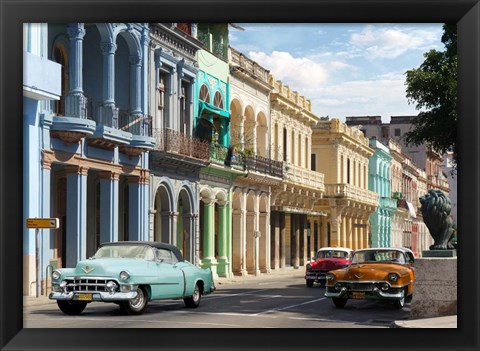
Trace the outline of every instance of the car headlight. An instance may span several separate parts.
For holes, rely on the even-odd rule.
[[[126,281],[130,278],[130,274],[126,271],[121,271],[123,272],[120,272],[119,276],[120,280],[125,281]]]
[[[61,275],[61,273],[57,270],[56,270],[52,272],[52,279],[56,280],[60,279]]]
[[[306,270],[310,270],[311,266],[312,265],[308,264],[306,266]]]
[[[396,273],[389,273],[388,275],[388,279],[393,282],[395,282],[399,279],[399,275]]]
[[[330,281],[334,281],[336,279],[335,275],[331,273],[327,273],[326,276],[326,280]]]

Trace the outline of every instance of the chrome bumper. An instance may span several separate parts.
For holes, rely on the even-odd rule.
[[[123,301],[133,299],[138,295],[137,291],[133,291],[131,292],[123,293],[119,292],[112,294],[108,292],[91,292],[93,293],[86,292],[84,293],[92,294],[92,301],[101,301],[106,302]],[[57,292],[51,292],[48,299],[59,300],[77,300],[74,296],[78,296],[79,292],[71,292],[67,293]]]
[[[399,299],[403,297],[404,297],[404,292],[402,291],[398,293],[394,293],[392,294],[385,292],[380,289],[376,288],[372,289],[374,290],[368,291],[362,291],[362,292],[375,294],[378,298],[393,299]],[[347,289],[346,288],[342,288],[338,293],[335,293],[326,291],[325,293],[325,297],[334,298],[348,298],[348,294],[354,291],[347,291]],[[372,298],[372,296],[366,296],[366,298]]]

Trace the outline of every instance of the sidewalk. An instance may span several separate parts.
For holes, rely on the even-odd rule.
[[[447,316],[431,318],[421,319],[408,320],[394,321],[390,327],[393,328],[457,328],[457,315],[453,315],[451,316]]]
[[[38,297],[32,296],[23,296],[23,303],[24,307],[35,306],[40,305],[51,304],[55,304],[56,302],[55,300],[51,300],[46,296],[43,295]]]

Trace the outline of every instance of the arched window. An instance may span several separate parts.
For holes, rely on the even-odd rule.
[[[209,91],[207,86],[205,84],[201,86],[199,98],[203,101],[209,103],[210,101]]]
[[[215,106],[222,109],[224,108],[223,103],[223,99],[221,93],[217,91],[214,96],[214,103],[213,101],[214,106]]]
[[[60,100],[54,101],[54,105],[53,109],[54,114],[64,116],[65,114],[65,96],[67,95],[68,79],[67,68],[68,70],[67,63],[67,56],[66,51],[62,44],[56,43],[53,52],[53,60],[61,65],[61,73],[62,77],[61,84],[61,95]]]

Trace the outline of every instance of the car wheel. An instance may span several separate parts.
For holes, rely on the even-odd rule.
[[[199,306],[201,299],[201,292],[198,282],[195,286],[192,296],[184,298],[184,302],[186,307],[191,308],[195,308]]]
[[[148,302],[148,296],[144,287],[137,287],[137,296],[133,299],[125,301],[122,301],[121,306],[122,310],[131,315],[138,315],[143,314],[147,306]]]
[[[314,281],[310,279],[307,279],[306,282],[306,286],[309,287],[313,287],[314,283]]]
[[[346,304],[348,300],[349,299],[341,298],[332,298],[334,305],[338,308],[343,308]]]
[[[87,304],[87,302],[79,301],[75,301],[59,300],[58,299],[57,304],[60,310],[66,314],[71,315],[77,315],[81,313],[85,308]]]
[[[407,288],[405,288],[403,297],[399,299],[393,301],[394,307],[397,309],[402,309],[404,307],[405,303],[406,296],[407,292]]]

